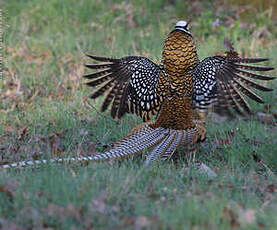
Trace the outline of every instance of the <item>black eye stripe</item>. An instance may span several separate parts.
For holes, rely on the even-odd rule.
[[[177,28],[188,30],[187,25],[185,26],[175,26],[176,29],[179,29]]]

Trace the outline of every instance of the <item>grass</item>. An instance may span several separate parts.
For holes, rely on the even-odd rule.
[[[143,55],[156,61],[160,61],[163,40],[176,21],[182,19],[192,19],[192,32],[196,38],[200,59],[224,50],[222,46],[224,37],[232,38],[236,50],[246,56],[258,56],[271,58],[267,64],[276,67],[276,39],[277,33],[270,8],[256,10],[250,7],[255,13],[254,17],[240,17],[239,9],[232,5],[219,5],[198,1],[194,4],[178,1],[135,1],[131,3],[116,1],[72,1],[12,0],[3,4],[4,14],[4,77],[0,82],[1,97],[0,104],[0,163],[31,159],[40,159],[59,156],[64,157],[90,154],[107,149],[118,139],[126,135],[132,127],[141,122],[139,118],[128,114],[119,123],[111,119],[108,113],[99,113],[100,100],[93,101],[89,99],[90,91],[83,83],[82,75],[86,72],[83,65],[87,60],[83,57],[85,52],[108,56]],[[48,165],[37,168],[15,169],[0,172],[0,226],[5,229],[20,227],[26,229],[185,229],[277,229],[277,213],[276,187],[277,185],[276,126],[256,114],[263,113],[276,118],[276,90],[262,95],[266,103],[262,106],[250,102],[255,114],[248,122],[238,119],[223,122],[212,118],[207,127],[210,146],[202,149],[195,155],[195,161],[203,162],[219,174],[213,181],[198,172],[191,163],[191,156],[184,156],[176,163],[171,162],[157,163],[148,172],[143,169],[143,158],[128,159],[121,162],[104,163]],[[220,25],[211,27],[218,17]],[[276,81],[269,85],[276,89]],[[276,70],[269,73],[276,76]]]

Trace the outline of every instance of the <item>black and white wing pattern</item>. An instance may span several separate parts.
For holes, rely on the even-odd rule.
[[[101,71],[86,75],[84,77],[90,80],[86,84],[92,87],[100,86],[92,93],[91,98],[96,98],[107,92],[106,96],[102,105],[101,111],[106,111],[111,103],[111,117],[120,119],[125,113],[134,113],[143,118],[144,122],[148,120],[159,111],[163,98],[162,88],[160,78],[166,74],[163,69],[150,60],[144,57],[133,56],[129,56],[118,59],[114,58],[98,57],[97,56],[87,55],[89,58],[102,62],[99,64],[90,64],[84,65],[88,68]]]
[[[275,78],[255,73],[252,71],[268,71],[274,69],[270,67],[249,65],[249,64],[262,62],[269,60],[264,58],[247,58],[231,57],[227,56],[215,56],[206,58],[202,61],[199,64],[194,70],[193,75],[194,86],[193,101],[196,109],[203,110],[207,109],[214,103],[214,110],[216,113],[223,114],[232,115],[231,107],[237,113],[241,115],[251,114],[250,108],[244,96],[246,96],[259,103],[263,103],[263,100],[252,90],[255,89],[262,91],[269,91],[273,90],[251,80],[253,79],[257,79],[265,81],[272,80]]]

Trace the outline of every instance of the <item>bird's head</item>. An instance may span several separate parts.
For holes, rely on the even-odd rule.
[[[186,33],[191,35],[191,32],[189,30],[189,23],[186,21],[178,21],[175,26],[175,29],[173,30],[180,30],[185,32]]]

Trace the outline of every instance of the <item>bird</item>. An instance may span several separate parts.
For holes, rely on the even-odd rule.
[[[222,55],[208,57],[200,62],[193,36],[186,21],[178,21],[173,29],[168,35],[164,43],[161,62],[159,65],[144,57],[128,56],[119,59],[86,55],[92,59],[101,63],[99,64],[87,64],[86,67],[98,71],[83,76],[88,79],[87,85],[96,88],[90,97],[94,99],[107,93],[101,108],[102,112],[106,111],[111,104],[111,116],[116,119],[120,119],[127,113],[133,113],[141,117],[146,123],[134,128],[127,137],[115,144],[113,148],[107,152],[93,157],[99,159],[122,158],[142,152],[146,148],[152,148],[146,160],[147,167],[159,157],[164,160],[170,158],[179,146],[191,146],[206,139],[205,118],[211,109],[218,114],[232,116],[239,115],[246,116],[252,113],[245,96],[259,103],[263,103],[262,98],[254,92],[253,88],[262,91],[269,91],[273,90],[252,80],[255,79],[266,81],[275,79],[273,77],[255,73],[273,70],[274,68],[252,64],[267,61],[267,58],[241,58],[228,40],[224,42],[228,50]],[[154,114],[157,114],[155,121],[149,121]]]
[[[84,65],[95,72],[84,75],[87,80],[86,84],[94,89],[90,97],[94,99],[105,95],[101,108],[102,112],[109,110],[112,118],[120,119],[127,113],[134,114],[142,118],[143,122],[132,129],[128,135],[115,143],[113,147],[106,152],[90,156],[76,157],[68,159],[74,161],[94,161],[116,159],[120,159],[142,153],[146,149],[150,151],[145,160],[145,164],[148,168],[156,159],[169,160],[180,146],[185,146],[188,152],[196,150],[198,145],[206,140],[205,118],[210,111],[223,115],[232,116],[248,116],[253,113],[245,97],[260,103],[265,103],[262,99],[253,89],[261,91],[271,91],[273,90],[255,81],[255,79],[266,81],[276,78],[259,73],[273,70],[275,68],[254,64],[267,61],[267,58],[248,58],[240,57],[231,44],[227,41],[227,51],[221,55],[211,56],[200,61],[193,36],[188,22],[182,20],[177,22],[172,30],[165,39],[160,64],[155,63],[146,57],[138,56],[127,56],[120,58],[103,57],[86,54],[87,57],[97,63]],[[1,166],[2,168],[14,167],[38,164],[47,162],[42,160],[20,162]],[[60,158],[50,160],[53,162],[65,161]]]

